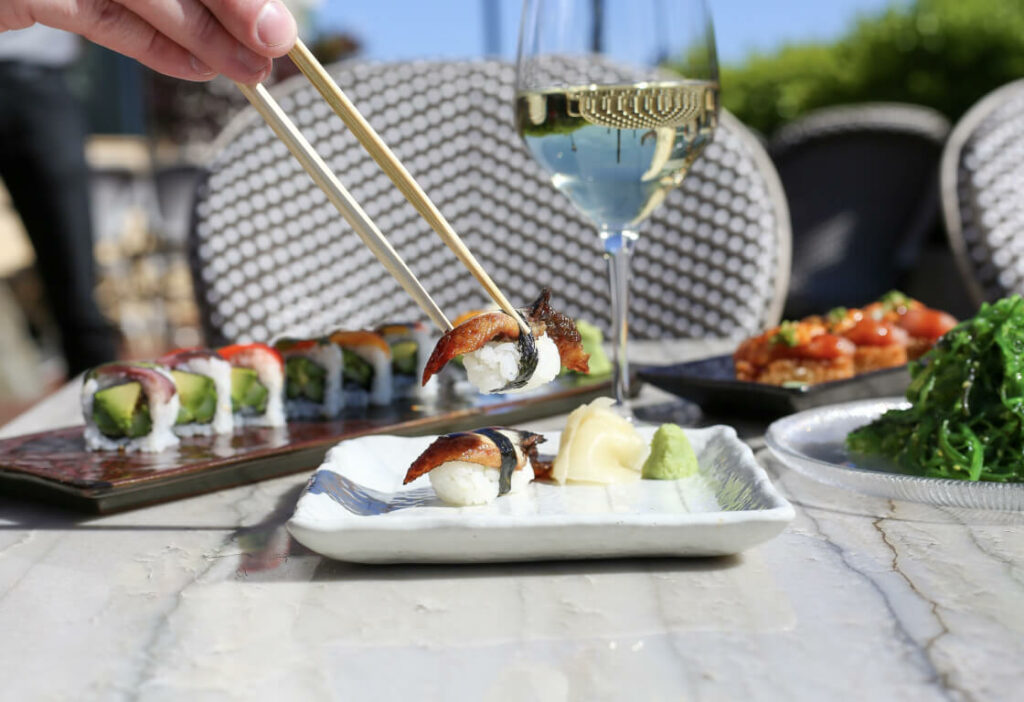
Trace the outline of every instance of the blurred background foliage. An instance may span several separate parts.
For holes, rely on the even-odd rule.
[[[788,121],[820,107],[866,101],[900,101],[934,107],[955,122],[977,99],[1005,83],[1024,76],[1024,0],[917,0],[895,4],[880,14],[859,16],[848,33],[831,43],[789,44],[772,53],[754,53],[741,63],[721,67],[723,104],[747,124],[767,135]]]

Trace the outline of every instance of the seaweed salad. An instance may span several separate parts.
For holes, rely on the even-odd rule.
[[[999,482],[1024,481],[1024,299],[1015,295],[990,304],[983,304],[977,316],[954,327],[940,339],[934,348],[910,366],[912,380],[906,395],[912,407],[888,411],[877,420],[849,434],[846,441],[849,450],[869,454],[881,454],[893,460],[906,472],[930,477]]]

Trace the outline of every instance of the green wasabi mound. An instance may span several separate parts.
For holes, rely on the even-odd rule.
[[[663,424],[656,431],[652,439],[650,453],[643,466],[641,475],[643,479],[666,480],[674,480],[694,475],[698,470],[697,459],[689,440],[682,428],[675,424]]]

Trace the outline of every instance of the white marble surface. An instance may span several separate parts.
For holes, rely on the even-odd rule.
[[[1024,515],[939,509],[854,495],[808,481],[761,454],[763,462],[797,509],[797,518],[781,536],[738,557],[725,559],[605,561],[478,566],[358,566],[325,560],[291,542],[283,528],[307,476],[298,475],[102,518],[90,518],[0,496],[0,669],[4,674],[2,699],[143,700],[271,699],[418,700],[1020,700],[1024,666]],[[73,395],[65,391],[3,428],[3,435],[74,421]],[[650,358],[680,357],[708,349],[677,345],[644,349]],[[667,396],[645,390],[644,401],[661,403]],[[534,428],[558,427],[558,418],[536,422]]]

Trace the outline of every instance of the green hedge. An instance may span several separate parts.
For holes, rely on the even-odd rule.
[[[832,44],[789,45],[772,54],[755,54],[739,65],[722,67],[722,103],[744,122],[768,134],[782,124],[809,111],[829,105],[871,101],[900,101],[932,106],[954,121],[982,96],[1001,85],[1024,76],[1024,0],[918,0],[910,4],[897,4],[881,14],[860,17],[847,34]]]

